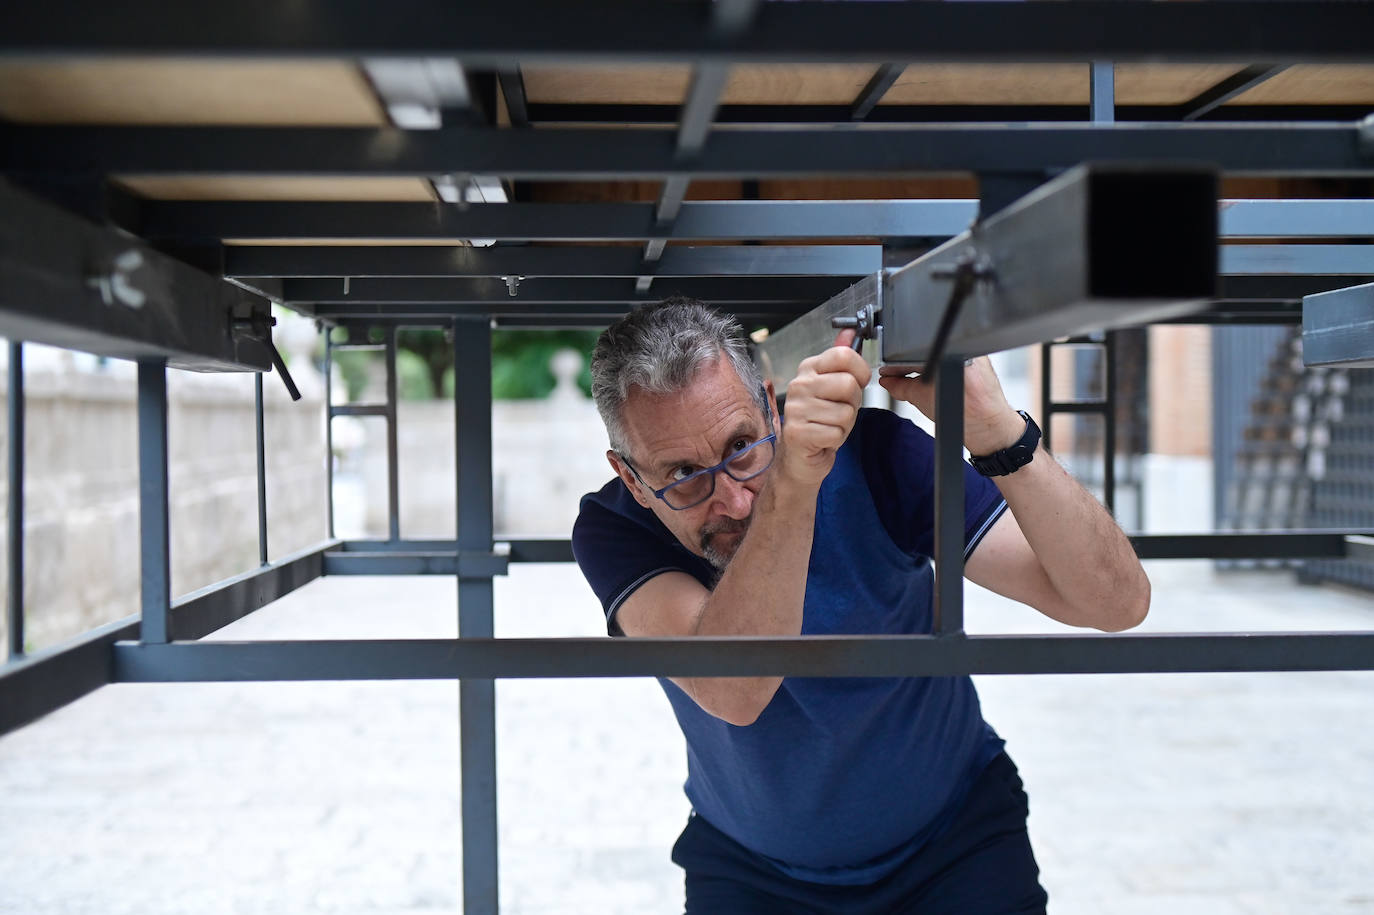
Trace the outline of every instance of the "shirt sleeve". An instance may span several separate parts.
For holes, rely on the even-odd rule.
[[[867,409],[861,412],[861,459],[878,514],[889,536],[900,548],[912,555],[934,556],[934,440],[912,422],[887,410]],[[995,484],[978,473],[965,461],[963,467],[965,494],[965,561],[971,555],[982,538],[1006,509],[1006,504]]]
[[[615,617],[622,603],[645,582],[663,572],[680,571],[692,575],[707,587],[711,586],[709,566],[677,543],[650,512],[637,505],[626,495],[622,498],[623,485],[616,479],[600,492],[584,497],[572,533],[572,545],[574,556],[584,576],[602,604],[606,617],[608,635],[624,636]]]

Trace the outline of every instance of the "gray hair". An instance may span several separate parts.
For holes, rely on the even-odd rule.
[[[631,388],[637,387],[652,394],[671,394],[687,388],[703,365],[726,355],[765,416],[770,414],[761,374],[750,357],[741,326],[733,316],[722,314],[696,299],[674,296],[661,302],[636,309],[605,330],[599,338],[591,359],[592,395],[606,427],[611,449],[624,456],[628,449],[623,420],[623,408]]]

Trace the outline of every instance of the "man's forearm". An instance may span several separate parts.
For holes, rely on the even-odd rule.
[[[1150,584],[1127,537],[1105,509],[1042,448],[1038,448],[1033,461],[1013,473],[995,479],[1025,537],[1062,604],[1051,615],[1069,623],[1113,631],[1129,628],[1141,622],[1149,608]]]
[[[701,607],[693,634],[719,636],[795,636],[801,633],[805,589],[815,521],[816,493],[813,487],[792,484],[776,477],[761,491],[750,526],[734,557]],[[690,678],[683,681],[694,701],[713,714],[737,725],[750,724],[771,700],[781,682],[780,676],[745,678]]]

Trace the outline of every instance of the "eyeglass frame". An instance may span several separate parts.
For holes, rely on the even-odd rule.
[[[680,480],[675,481],[660,489],[655,490],[643,478],[625,454],[618,453],[619,457],[631,471],[639,482],[643,486],[672,510],[681,511],[693,508],[709,500],[715,491],[715,473],[723,472],[737,482],[745,482],[759,476],[768,470],[776,458],[777,433],[770,433],[737,452],[714,466],[696,471]],[[725,465],[766,442],[771,442],[774,446],[774,456],[758,471],[742,479],[731,474]],[[669,503],[664,494],[671,489],[686,483],[705,474],[711,474],[711,489],[700,499],[680,508]],[[772,425],[772,412],[768,405],[765,392],[764,416],[767,427]]]
[[[737,482],[745,482],[759,476],[768,470],[776,457],[776,433],[770,433],[713,466],[696,471],[655,491],[644,479],[625,455],[620,455],[621,459],[631,471],[640,483],[672,510],[681,511],[693,508],[709,500],[715,491],[715,473],[723,472]],[[736,476],[728,470],[727,465],[765,443],[774,444],[774,456],[758,471],[742,478]],[[680,507],[669,503],[664,494],[668,491],[707,474],[711,474],[711,488],[703,497],[692,503]]]

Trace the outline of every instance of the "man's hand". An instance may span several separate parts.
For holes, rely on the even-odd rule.
[[[965,389],[964,444],[972,455],[979,456],[991,454],[1015,443],[1024,431],[1025,423],[1008,402],[989,359],[984,355],[973,360],[965,367],[964,378]],[[932,378],[915,375],[884,374],[879,382],[893,397],[910,403],[933,421],[935,417],[935,386]]]
[[[871,369],[861,356],[850,347],[855,331],[849,328],[840,332],[832,348],[802,361],[795,379],[788,385],[786,403],[786,421],[783,426],[778,473],[796,482],[819,486],[832,467],[836,453],[851,431],[862,403],[863,390],[871,376]]]

